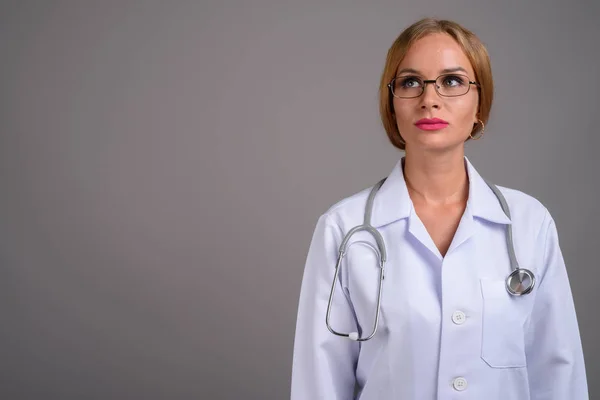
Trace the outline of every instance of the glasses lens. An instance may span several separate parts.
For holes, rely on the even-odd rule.
[[[423,82],[419,78],[413,77],[395,77],[392,83],[392,91],[394,96],[402,98],[409,98],[416,97],[420,96],[423,90]]]
[[[440,94],[444,96],[458,96],[466,94],[470,88],[469,79],[467,76],[454,74],[448,74],[446,75],[442,75],[436,79],[436,83],[437,89]]]

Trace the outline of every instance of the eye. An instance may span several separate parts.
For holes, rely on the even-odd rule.
[[[419,79],[415,77],[409,77],[403,77],[400,81],[399,83],[402,88],[410,89],[411,88],[417,88],[421,86],[422,85],[420,79]]]
[[[443,87],[459,87],[464,85],[466,80],[465,77],[464,77],[457,75],[448,75],[443,78],[442,83]]]

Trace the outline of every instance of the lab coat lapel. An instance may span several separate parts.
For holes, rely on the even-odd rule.
[[[467,201],[467,205],[459,223],[459,225],[456,231],[450,246],[447,252],[448,255],[455,249],[465,242],[470,239],[474,232],[475,227],[472,214],[468,203]]]
[[[411,212],[410,212],[408,229],[409,233],[439,259],[442,259],[442,256],[426,228],[421,220],[418,216],[414,207],[411,207]]]
[[[503,211],[497,198],[486,182],[481,176],[470,162],[465,155],[464,160],[469,181],[469,192],[466,207],[452,242],[448,250],[448,254],[465,242],[474,234],[476,227],[474,217],[481,218],[494,223],[505,224],[511,224],[511,221]]]
[[[372,219],[372,225],[378,229],[386,225],[397,221],[401,219],[408,218],[408,231],[413,236],[423,245],[441,259],[441,255],[415,211],[404,179],[403,168],[403,156],[396,164],[379,190],[374,200]]]

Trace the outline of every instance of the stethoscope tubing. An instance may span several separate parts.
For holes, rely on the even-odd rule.
[[[378,230],[371,225],[371,219],[375,195],[387,179],[383,178],[371,189],[366,203],[364,220],[363,224],[356,226],[346,233],[340,245],[326,313],[326,325],[329,331],[335,335],[348,338],[360,342],[370,340],[376,333],[379,325],[383,287],[385,276],[385,264],[387,260],[387,254],[384,239]],[[379,264],[379,284],[376,305],[375,319],[371,333],[365,337],[361,337],[358,332],[343,333],[333,329],[330,322],[333,300],[343,259],[349,248],[354,243],[348,244],[352,235],[361,231],[369,232],[375,240],[377,248],[371,244],[367,244],[377,253]],[[506,279],[505,284],[507,290],[511,295],[518,296],[526,295],[532,291],[535,285],[535,275],[529,270],[520,268],[515,254],[512,230],[511,224],[506,224],[506,234],[507,248],[511,266],[511,272]],[[511,219],[510,210],[505,198],[498,188],[489,182],[485,181],[498,199],[503,210],[509,219]],[[527,284],[523,286],[524,280],[528,280]]]

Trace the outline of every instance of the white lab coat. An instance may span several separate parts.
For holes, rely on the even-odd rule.
[[[388,258],[384,283],[379,329],[373,339],[361,343],[333,335],[326,328],[325,315],[340,242],[346,232],[363,221],[368,188],[337,203],[318,219],[306,261],[300,296],[294,346],[291,400],[387,400],[455,400],[588,400],[584,360],[572,295],[554,221],[546,208],[534,198],[517,190],[499,187],[509,204],[512,221],[506,216],[493,193],[465,156],[470,185],[467,206],[446,256],[442,257],[412,206],[399,161],[375,197],[372,222],[385,239]],[[331,315],[332,327],[338,331],[370,333],[374,319],[379,272],[375,254],[368,246],[358,243],[351,246],[343,262]],[[512,222],[515,253],[520,267],[531,270],[538,281],[529,296],[513,297],[505,290],[505,280],[510,271],[505,229]],[[359,232],[351,241],[376,243],[367,232]]]

